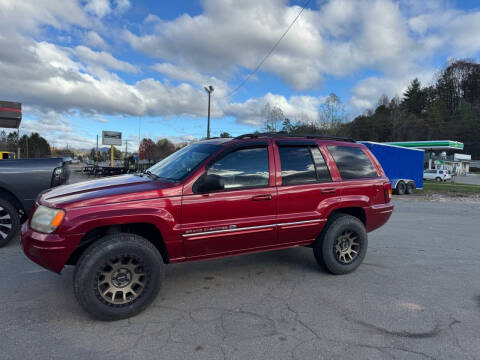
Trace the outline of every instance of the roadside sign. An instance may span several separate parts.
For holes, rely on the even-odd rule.
[[[102,144],[105,145],[122,145],[122,134],[121,132],[107,131],[102,131]]]
[[[0,128],[11,128],[18,129],[22,118],[21,103],[17,102],[0,101]]]

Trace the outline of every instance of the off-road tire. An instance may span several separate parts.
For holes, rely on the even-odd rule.
[[[75,269],[73,285],[75,295],[80,305],[93,317],[100,320],[109,321],[124,319],[136,315],[145,309],[155,298],[162,284],[165,272],[162,258],[156,247],[143,237],[134,234],[124,233],[118,233],[105,236],[88,247],[80,258]],[[116,261],[122,262],[132,259],[127,266],[137,266],[144,275],[143,281],[144,285],[136,296],[131,295],[132,300],[127,299],[125,303],[118,304],[108,301],[101,288],[101,283],[107,268]],[[113,273],[109,279],[110,285],[113,289]],[[120,288],[114,287],[121,293]],[[116,291],[111,297],[115,298]],[[134,261],[138,265],[133,265]]]
[[[4,246],[19,234],[20,228],[20,216],[18,211],[14,205],[9,201],[3,198],[0,198],[0,247]],[[4,238],[4,233],[6,235]]]
[[[399,195],[404,195],[406,191],[406,186],[405,182],[401,181],[399,181],[396,186],[396,193]]]
[[[325,267],[330,273],[338,275],[350,273],[357,269],[362,262],[366,254],[368,246],[368,236],[364,225],[361,220],[353,216],[346,214],[336,214],[327,221],[326,227],[320,236],[313,245],[313,250],[316,261],[321,267]],[[356,234],[356,241],[360,244],[354,249],[358,249],[357,254],[350,263],[343,263],[338,257],[336,250],[336,241],[346,232],[351,232]]]

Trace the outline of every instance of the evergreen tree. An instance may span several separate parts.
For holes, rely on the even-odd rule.
[[[426,109],[427,99],[425,91],[421,88],[421,84],[419,80],[415,78],[410,85],[404,94],[404,98],[402,102],[402,107],[409,113],[414,115],[418,117],[422,116],[422,115]]]

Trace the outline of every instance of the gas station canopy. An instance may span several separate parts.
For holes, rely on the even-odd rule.
[[[11,128],[18,129],[22,118],[21,103],[17,102],[0,101],[0,128]]]
[[[431,140],[429,141],[418,141],[396,142],[387,142],[384,144],[394,145],[404,147],[421,149],[428,150],[463,150],[465,145],[461,142],[446,140]]]

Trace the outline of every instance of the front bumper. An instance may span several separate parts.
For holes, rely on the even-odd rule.
[[[21,235],[22,247],[25,254],[29,259],[41,266],[56,273],[60,273],[65,265],[70,256],[76,248],[84,234],[55,234],[57,233],[48,234],[37,232],[29,227],[29,223],[28,221],[23,224],[21,231]]]

